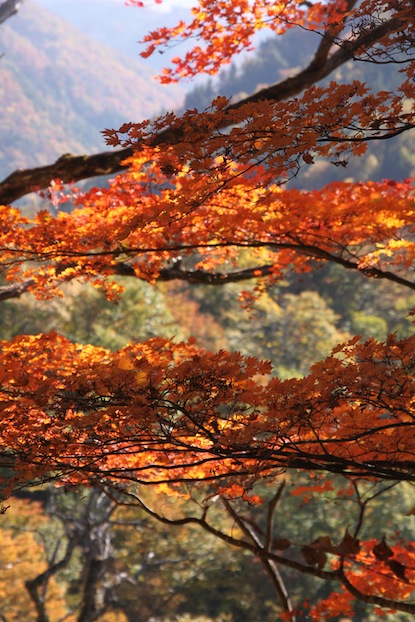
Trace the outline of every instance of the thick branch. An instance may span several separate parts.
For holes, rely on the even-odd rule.
[[[7,0],[0,5],[0,24],[4,22],[11,17],[16,14],[23,4],[23,0]]]
[[[207,285],[223,285],[227,283],[241,282],[268,276],[272,274],[273,265],[265,265],[233,272],[210,272],[202,270],[185,270],[177,266],[162,268],[156,281],[163,282],[167,282],[175,280],[179,280],[194,284]],[[0,302],[6,300],[19,298],[31,288],[34,284],[34,279],[28,279],[20,283],[15,283],[10,285],[0,286]],[[132,267],[125,263],[121,263],[115,266],[114,275],[137,278],[135,273]]]
[[[89,155],[75,156],[66,154],[59,158],[54,164],[38,168],[15,171],[0,184],[0,204],[9,204],[32,191],[47,188],[51,180],[59,178],[66,183],[103,175],[113,174],[125,168],[122,162],[133,153],[131,148],[121,150]],[[374,28],[352,41],[338,43],[339,50],[328,56],[328,45],[320,45],[315,56],[307,68],[295,75],[228,106],[229,111],[242,107],[243,105],[259,101],[268,101],[279,102],[294,96],[328,76],[337,68],[346,62],[354,58],[360,49],[366,49],[389,33],[399,29],[400,21],[393,18]],[[152,146],[178,143],[183,138],[181,131],[176,128],[167,128],[157,134],[151,142]],[[225,127],[230,123],[225,119],[220,127]],[[373,140],[378,139],[374,135]]]
[[[88,178],[113,174],[127,168],[122,162],[133,154],[133,149],[128,148],[116,151],[102,152],[97,154],[76,156],[69,154],[64,154],[53,164],[46,166],[23,170],[17,170],[8,176],[0,185],[0,204],[9,204],[31,192],[48,187],[52,179],[59,179],[66,183],[77,181]]]
[[[29,279],[23,282],[5,286],[0,286],[0,301],[8,300],[9,299],[20,298],[22,294],[28,291],[28,290],[34,283],[33,279]]]

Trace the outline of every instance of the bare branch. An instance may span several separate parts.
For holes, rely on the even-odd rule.
[[[270,550],[273,532],[274,524],[274,517],[276,508],[282,496],[285,486],[285,481],[284,479],[278,488],[276,493],[268,503],[267,517],[266,530],[266,539],[264,545],[265,550]]]
[[[263,89],[229,106],[230,111],[241,107],[246,104],[261,101],[268,101],[279,102],[299,94],[306,88],[310,87],[328,76],[336,69],[348,61],[353,60],[360,49],[369,47],[388,34],[398,29],[401,21],[393,18],[362,34],[354,40],[348,42],[340,40],[336,45],[340,48],[329,56],[325,45],[325,54],[322,53],[321,45],[309,66],[296,75],[271,86]]]
[[[201,517],[186,517],[179,519],[170,519],[163,515],[159,514],[151,508],[138,497],[130,492],[122,491],[125,496],[131,498],[132,502],[117,500],[122,505],[137,505],[148,514],[165,525],[178,526],[188,524],[196,524],[209,533],[231,545],[249,551],[258,558],[262,558],[311,576],[341,584],[359,600],[382,607],[415,614],[415,604],[364,593],[351,584],[341,569],[329,571],[312,566],[303,564],[299,562],[265,550],[255,543],[255,538],[250,537],[250,541],[236,538],[212,526],[206,519],[206,513]],[[245,535],[250,535],[246,522],[240,525]],[[235,512],[234,518],[239,524],[240,516]],[[107,490],[107,494],[112,495],[111,490]]]
[[[294,613],[294,609],[284,581],[277,564],[275,560],[269,559],[265,555],[260,555],[259,559],[271,581],[282,609],[285,613],[290,615],[291,622],[296,622],[296,617]],[[264,553],[268,552],[255,529],[235,511],[231,503],[227,499],[222,499],[226,510],[243,532],[253,543],[257,547]],[[269,512],[273,512],[278,501],[282,493],[285,484],[283,482],[274,498],[269,505]]]

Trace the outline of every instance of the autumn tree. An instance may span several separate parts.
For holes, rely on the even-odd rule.
[[[357,183],[338,182],[313,191],[302,191],[287,184],[322,157],[340,168],[364,152],[369,142],[387,141],[415,127],[414,2],[374,0],[320,3],[202,0],[192,12],[191,22],[148,34],[146,55],[179,39],[195,38],[200,42],[161,74],[162,83],[216,71],[235,54],[250,47],[253,33],[267,27],[280,36],[295,26],[315,33],[316,50],[308,65],[284,80],[235,102],[219,95],[206,110],[190,110],[103,131],[109,145],[122,149],[92,156],[63,156],[52,166],[12,173],[1,185],[1,263],[6,284],[0,289],[0,299],[18,298],[27,290],[46,300],[62,294],[65,282],[91,283],[116,301],[123,293],[117,276],[154,283],[175,280],[214,285],[254,281],[255,287],[240,294],[242,304],[248,307],[274,283],[331,263],[368,278],[385,280],[413,291],[414,191],[412,180]],[[283,381],[272,375],[271,364],[236,352],[202,350],[192,341],[180,343],[163,338],[131,344],[115,352],[99,347],[75,344],[57,333],[17,336],[1,345],[2,460],[4,497],[25,485],[58,479],[67,486],[96,485],[124,504],[134,504],[166,525],[195,524],[230,544],[247,550],[259,559],[273,584],[286,620],[302,615],[288,593],[280,569],[286,567],[331,583],[335,591],[308,612],[316,621],[351,611],[355,600],[382,610],[415,613],[412,597],[415,570],[413,541],[393,533],[381,536],[364,533],[368,508],[398,482],[407,486],[414,481],[414,337],[363,341],[357,336],[334,348],[328,358],[313,365],[305,377]],[[296,473],[309,475],[311,481],[290,491],[304,496],[304,512],[313,495],[354,501],[355,512],[334,535],[323,533],[311,542],[285,537],[276,518]],[[347,61],[389,66],[401,77],[397,88],[375,92],[363,82],[318,84]],[[198,499],[198,512],[171,517],[149,505],[140,491],[149,486]],[[72,212],[40,210],[32,219],[10,204],[34,189],[43,189],[55,202],[72,200]],[[64,185],[87,177],[120,172],[107,187],[83,192]],[[219,502],[240,531],[240,536],[214,525],[215,503]],[[262,502],[265,510],[262,522],[248,516],[242,506]]]

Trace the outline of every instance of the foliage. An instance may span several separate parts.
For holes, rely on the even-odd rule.
[[[188,293],[200,302],[202,311],[211,314],[224,329],[228,348],[241,351],[251,356],[270,360],[279,378],[285,378],[305,375],[313,363],[328,355],[333,347],[350,336],[339,328],[341,317],[337,316],[317,291],[305,290],[297,294],[288,291],[288,284],[280,284],[272,287],[253,303],[248,313],[241,309],[237,299],[239,288],[234,284],[230,284],[218,290],[198,290]],[[202,331],[194,331],[193,335],[204,344]]]
[[[314,291],[295,297],[288,291],[278,305],[270,295],[278,282],[334,264],[358,275],[414,290],[411,273],[414,256],[414,181],[337,181],[318,190],[300,190],[284,185],[322,158],[341,168],[365,152],[367,143],[385,141],[414,128],[414,3],[377,0],[300,4],[290,0],[282,4],[259,0],[244,3],[200,0],[190,23],[149,33],[147,54],[177,38],[198,37],[202,43],[164,72],[162,83],[205,71],[211,74],[249,44],[253,33],[267,26],[281,36],[295,24],[317,34],[319,44],[309,65],[296,74],[237,102],[218,96],[207,109],[166,114],[152,121],[130,122],[104,132],[108,144],[128,149],[128,169],[113,179],[108,188],[68,191],[75,209],[25,215],[13,206],[1,206],[1,265],[7,284],[0,289],[3,300],[29,291],[43,301],[62,296],[69,281],[92,285],[117,302],[122,294],[119,276],[153,283],[174,280],[221,285],[253,279],[254,286],[239,296],[248,310],[259,299],[273,303],[275,338],[269,347],[282,351],[277,364],[304,377],[283,380],[275,376],[271,363],[236,351],[202,349],[191,339],[184,343],[161,337],[111,350],[91,343],[76,344],[56,332],[17,336],[2,342],[0,407],[4,429],[0,444],[4,497],[21,487],[57,479],[67,487],[94,486],[123,507],[134,506],[163,525],[199,527],[217,539],[253,555],[268,576],[277,599],[281,619],[332,619],[367,604],[376,615],[396,611],[413,615],[414,545],[409,529],[398,532],[394,521],[384,535],[367,518],[374,503],[391,503],[390,491],[400,482],[401,498],[414,477],[414,336],[383,335],[397,308],[383,321],[376,313],[362,316],[360,308],[349,309],[350,331],[359,327],[381,339],[350,337],[319,362],[309,365],[348,331]],[[331,499],[338,517],[308,539],[297,528],[292,535],[274,525],[288,493],[300,500],[299,510],[320,523],[321,514],[311,510],[313,497],[325,505]],[[380,88],[357,79],[316,84],[349,61],[397,66],[398,87]],[[301,602],[280,569],[288,569],[324,582],[317,602]],[[85,591],[79,608],[92,614],[107,602],[95,581],[96,590]],[[189,508],[164,505],[144,492],[147,488],[189,501]],[[55,206],[69,199],[60,179],[49,190]],[[90,571],[104,568],[103,555],[91,558]],[[24,178],[23,189],[34,178],[30,172],[13,175],[13,181]],[[218,508],[233,523],[218,523]],[[249,512],[251,505],[262,509],[261,520]],[[45,606],[38,593],[32,597],[39,611]],[[344,504],[345,522],[334,501]],[[293,337],[295,354],[285,342]],[[308,338],[312,326],[318,339]]]
[[[58,331],[65,336],[81,343],[89,343],[113,349],[121,348],[130,341],[141,341],[161,334],[166,337],[182,337],[182,330],[167,307],[166,296],[159,290],[143,282],[128,282],[122,298],[116,306],[110,302],[95,288],[74,282],[66,285],[64,297],[41,302],[29,294],[21,301],[8,300],[3,303],[0,329],[3,339],[9,339],[20,334],[37,334],[45,329]]]
[[[286,33],[284,37],[269,37],[260,43],[254,55],[250,55],[240,63],[234,62],[229,69],[224,68],[217,77],[197,85],[186,95],[184,108],[189,109],[196,108],[200,110],[208,107],[217,92],[235,101],[280,80],[293,75],[312,58],[315,46],[315,33],[292,29]],[[347,179],[351,181],[359,181],[408,178],[414,175],[414,139],[411,133],[406,133],[397,137],[393,143],[387,142],[368,143],[366,153],[358,159],[350,160],[347,167]],[[357,78],[379,91],[395,89],[399,83],[399,74],[390,71],[390,64],[374,65],[370,63],[358,63],[352,60],[337,68],[335,72],[336,82],[347,83]],[[319,159],[311,168],[303,169],[300,175],[291,182],[297,187],[313,189],[345,178],[344,167],[333,167],[326,159]],[[327,77],[321,84],[328,86],[331,81]]]

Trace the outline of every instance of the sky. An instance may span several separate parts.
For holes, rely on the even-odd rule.
[[[163,0],[159,3],[155,3],[154,1],[150,0],[144,0],[144,4],[146,5],[146,8],[141,10],[155,11],[159,13],[168,12],[174,11],[175,7],[190,8],[198,3],[194,0]],[[111,0],[117,3],[125,4],[125,0]],[[95,2],[99,2],[102,0],[92,0]]]
[[[196,0],[163,0],[159,3],[157,3],[152,0],[143,0],[146,8],[140,10],[148,11],[165,12],[169,12],[173,11],[175,7],[190,8],[196,4]],[[111,3],[121,5],[125,5],[127,4],[126,0],[110,0]],[[87,3],[95,4],[97,5],[102,4],[102,0],[86,0]],[[53,0],[54,4],[57,5],[61,4],[62,5],[68,2],[65,0]],[[76,3],[77,1],[80,3],[81,0],[74,0],[72,1]]]

